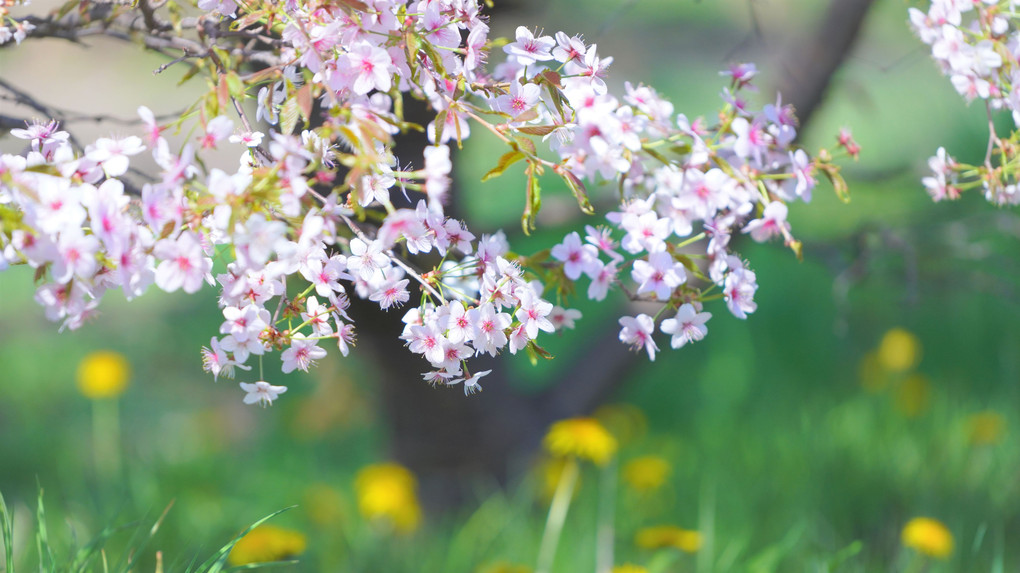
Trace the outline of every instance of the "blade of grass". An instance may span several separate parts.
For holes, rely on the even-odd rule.
[[[118,532],[131,528],[131,525],[123,525],[121,526],[104,528],[95,538],[76,552],[72,561],[69,571],[84,573],[90,570],[88,568],[89,563],[95,556],[103,551],[105,544],[112,536]]]
[[[39,487],[37,506],[37,531],[36,538],[39,557],[39,570],[42,572],[52,571],[54,567],[54,560],[51,548],[49,544],[48,531],[45,518],[45,512],[43,500],[43,488]]]
[[[228,544],[224,546],[214,555],[200,565],[197,571],[204,573],[219,573],[223,570],[223,566],[236,543],[255,528],[270,519],[297,506],[291,506],[286,508],[279,510],[260,519],[251,525],[238,535],[231,540]]]
[[[124,571],[127,572],[131,571],[136,563],[141,557],[145,549],[149,543],[155,536],[170,510],[176,501],[172,500],[166,507],[150,529],[144,539],[137,545],[135,545]]]
[[[13,521],[12,516],[8,509],[2,494],[0,494],[0,542],[4,544],[5,569],[7,573],[15,573],[13,550]]]

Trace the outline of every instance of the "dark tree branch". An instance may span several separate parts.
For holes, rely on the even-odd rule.
[[[793,45],[786,50],[781,61],[782,75],[778,88],[785,102],[793,105],[802,126],[807,124],[822,101],[834,75],[848,55],[861,29],[866,16],[874,0],[831,0],[829,7],[820,25],[813,27],[815,34]]]

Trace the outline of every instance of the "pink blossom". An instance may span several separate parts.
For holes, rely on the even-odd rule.
[[[214,118],[207,123],[205,127],[205,133],[201,139],[201,146],[203,149],[208,148],[215,148],[218,143],[231,135],[234,129],[234,122],[226,116],[221,115]]]
[[[156,270],[155,282],[157,286],[167,292],[172,292],[181,288],[188,293],[195,293],[201,288],[203,281],[213,284],[210,272],[212,268],[212,260],[204,255],[199,237],[193,231],[183,231],[176,240],[169,238],[158,241],[154,249],[154,253],[161,261]]]
[[[582,273],[592,266],[592,262],[597,258],[597,250],[595,246],[582,244],[579,234],[571,231],[564,239],[563,243],[553,246],[550,253],[555,259],[564,263],[564,273],[568,279],[575,281],[579,279]]]
[[[367,42],[360,42],[351,47],[346,57],[341,60],[343,72],[353,79],[351,87],[352,91],[359,95],[363,95],[375,89],[384,92],[389,90],[392,83],[391,69],[392,61],[386,50],[374,46]]]
[[[581,318],[582,314],[579,310],[573,309],[566,309],[559,306],[554,306],[549,318],[554,327],[557,331],[569,328],[570,329],[575,328],[575,321]]]
[[[517,61],[520,65],[525,66],[533,64],[537,61],[543,61],[553,59],[551,49],[557,44],[553,38],[546,36],[536,38],[532,32],[522,25],[516,29],[516,41],[503,47],[504,52]]]
[[[757,242],[764,242],[777,235],[782,235],[784,232],[789,233],[789,224],[786,220],[788,212],[788,208],[784,203],[777,201],[772,201],[765,207],[761,218],[750,221],[744,228],[742,232],[750,235]]]
[[[552,332],[556,329],[547,317],[552,311],[553,305],[535,295],[533,291],[527,289],[519,294],[520,306],[514,316],[520,321],[530,339],[537,338],[539,329],[546,332]]]
[[[485,302],[468,312],[468,319],[474,328],[472,339],[472,344],[479,353],[486,352],[494,357],[508,342],[505,330],[510,327],[512,319],[509,314],[497,311],[496,307],[491,303]]]
[[[708,330],[705,324],[711,317],[711,313],[705,312],[698,312],[692,304],[686,302],[678,310],[675,317],[663,320],[659,329],[664,333],[672,335],[671,342],[671,347],[677,350],[689,342],[695,342],[700,340],[706,335]]]
[[[673,290],[686,281],[686,273],[682,264],[678,263],[669,252],[664,250],[650,253],[647,260],[639,259],[635,261],[631,275],[633,280],[639,284],[637,294],[653,293],[658,300],[668,300]]]
[[[625,316],[619,319],[619,323],[622,328],[619,335],[619,339],[626,344],[630,345],[635,351],[644,348],[647,352],[650,360],[654,361],[656,352],[658,348],[652,338],[655,326],[654,321],[651,317],[645,314],[640,314],[635,317]]]
[[[306,339],[304,333],[295,333],[291,341],[291,346],[281,354],[282,366],[282,373],[289,373],[296,369],[307,372],[313,362],[326,356],[326,350],[317,346],[317,340]]]
[[[288,387],[271,385],[267,382],[263,381],[259,381],[253,384],[241,382],[240,386],[247,394],[243,400],[245,404],[253,404],[258,403],[263,406],[270,405],[278,396],[286,391]]]
[[[491,373],[491,368],[490,370],[480,371],[467,378],[450,380],[447,384],[452,385],[462,382],[464,383],[464,387],[465,395],[470,395],[482,390],[481,386],[478,382],[481,378]]]
[[[123,139],[98,138],[94,144],[88,147],[85,154],[86,158],[99,164],[108,177],[117,177],[127,172],[129,165],[129,157],[142,152],[145,148],[140,138],[132,135]]]

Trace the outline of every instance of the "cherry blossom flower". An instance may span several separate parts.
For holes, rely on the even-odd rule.
[[[215,382],[221,373],[228,378],[234,378],[234,366],[246,370],[250,370],[250,367],[242,364],[238,364],[229,358],[220,345],[217,337],[212,337],[210,343],[210,347],[202,347],[201,351],[203,367],[204,370],[213,374]]]
[[[203,149],[208,148],[215,148],[218,143],[232,135],[234,128],[234,122],[227,116],[220,115],[214,118],[207,123],[205,127],[205,133],[201,139],[201,146]]]
[[[351,47],[345,59],[341,60],[344,72],[353,78],[351,88],[357,95],[364,95],[374,89],[384,92],[389,90],[392,83],[390,70],[392,65],[392,60],[386,51],[367,42],[359,42]]]
[[[682,264],[678,263],[671,254],[665,251],[657,251],[649,254],[647,260],[640,259],[635,261],[631,275],[633,280],[639,284],[638,294],[652,292],[658,300],[667,300],[675,288],[686,281],[686,273]]]
[[[556,330],[571,329],[575,328],[575,321],[581,318],[582,314],[578,309],[565,309],[559,306],[555,306],[549,316],[550,321]]]
[[[786,220],[788,209],[785,204],[777,201],[772,201],[765,207],[761,218],[750,221],[744,228],[742,232],[746,234],[750,234],[753,239],[758,242],[764,242],[777,235],[782,235],[784,232],[789,233],[789,224]]]
[[[405,272],[399,268],[389,268],[383,274],[384,279],[375,285],[375,289],[369,297],[369,299],[379,304],[381,309],[386,310],[394,306],[400,306],[409,300],[409,293],[406,288],[410,280],[403,278]]]
[[[264,136],[262,132],[257,131],[253,132],[248,132],[238,135],[232,135],[228,138],[231,143],[241,143],[250,148],[258,147],[261,143]]]
[[[553,59],[551,50],[557,44],[553,38],[546,36],[536,38],[532,32],[522,25],[516,29],[516,40],[503,48],[506,53],[515,59],[520,65],[525,66],[533,64],[538,61],[543,61]]]
[[[619,340],[631,346],[635,350],[645,349],[648,355],[650,360],[654,361],[656,352],[658,348],[652,338],[655,326],[654,321],[651,317],[645,314],[640,314],[635,317],[625,316],[619,319],[619,323],[622,327],[619,336]]]
[[[555,329],[552,323],[547,317],[552,311],[553,305],[537,296],[529,289],[522,292],[519,297],[520,301],[520,307],[515,314],[530,339],[537,338],[539,330],[552,333]]]
[[[86,149],[85,157],[99,164],[108,177],[117,177],[127,172],[129,165],[128,157],[142,152],[145,148],[140,138],[132,135],[123,139],[100,138],[96,140],[95,144]]]
[[[582,244],[578,232],[572,232],[564,238],[563,243],[554,246],[551,250],[551,254],[555,259],[564,263],[564,273],[569,280],[577,280],[587,269],[591,268],[593,260],[597,258],[597,246]]]
[[[708,330],[705,324],[711,317],[711,313],[705,312],[698,312],[692,304],[686,302],[678,310],[674,317],[663,320],[659,329],[664,333],[672,335],[671,342],[671,347],[675,349],[683,347],[686,343],[699,341],[706,335]]]
[[[263,381],[259,381],[253,384],[241,382],[239,387],[247,393],[243,400],[245,404],[253,404],[258,403],[263,406],[270,405],[281,394],[287,391],[287,387],[271,385],[267,382]]]
[[[195,293],[201,288],[203,281],[213,284],[210,272],[212,265],[211,259],[205,256],[198,236],[190,231],[185,231],[175,240],[169,238],[158,241],[154,249],[154,253],[158,258],[163,259],[156,270],[155,282],[157,286],[167,292],[172,292],[181,288],[188,293]]]
[[[303,333],[295,333],[292,339],[290,347],[282,352],[281,357],[282,363],[282,373],[289,373],[296,369],[307,372],[314,361],[325,357],[327,353],[325,349],[317,346],[318,340],[307,339]]]
[[[507,345],[508,339],[505,332],[512,322],[512,318],[508,313],[498,312],[492,303],[486,302],[468,311],[467,317],[474,330],[470,340],[478,353],[484,352],[494,356]]]
[[[457,379],[450,380],[447,384],[452,385],[462,382],[464,383],[464,387],[465,395],[473,394],[482,390],[481,386],[478,382],[481,378],[491,373],[491,369],[477,372],[473,375],[467,378]]]

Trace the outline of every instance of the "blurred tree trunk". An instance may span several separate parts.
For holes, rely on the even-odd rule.
[[[778,91],[783,94],[784,102],[793,105],[801,125],[806,125],[821,104],[833,77],[851,51],[874,0],[831,0],[827,11],[813,33],[791,45],[783,53],[780,65],[782,75],[777,87]]]

